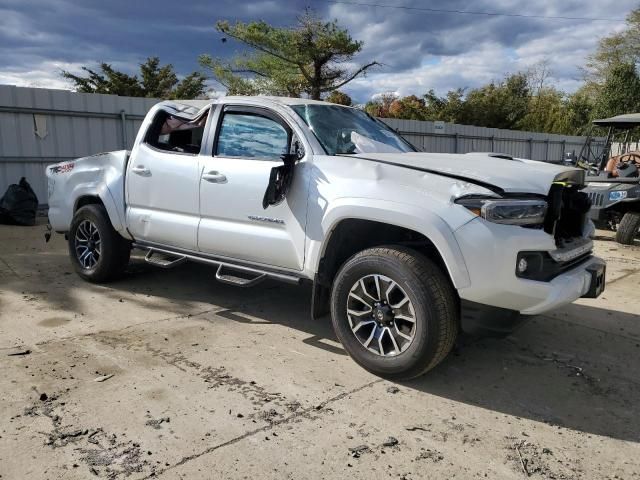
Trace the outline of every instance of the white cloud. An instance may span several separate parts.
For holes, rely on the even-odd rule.
[[[462,87],[476,87],[492,80],[499,80],[505,74],[524,70],[541,61],[548,61],[551,71],[550,83],[567,92],[575,91],[582,84],[582,70],[587,56],[595,50],[599,38],[624,28],[624,23],[590,21],[488,17],[469,15],[445,15],[371,7],[355,7],[336,3],[329,11],[331,16],[337,18],[348,27],[354,38],[365,40],[365,47],[359,58],[362,62],[375,57],[388,66],[350,83],[344,90],[362,102],[379,92],[394,91],[400,94],[423,94],[432,88],[442,95],[451,89]],[[560,2],[553,0],[536,2],[535,9],[529,1],[495,0],[474,3],[472,10],[560,16],[604,18],[621,18],[638,5],[635,0],[568,1]],[[458,8],[451,1],[445,8]]]
[[[358,101],[364,101],[377,92],[396,91],[400,94],[423,94],[432,88],[441,94],[458,87],[476,87],[492,80],[500,80],[504,74],[525,69],[542,60],[549,60],[554,85],[566,91],[576,90],[581,82],[580,66],[597,45],[598,38],[624,27],[624,22],[598,22],[432,13],[409,10],[317,2],[316,7],[320,14],[347,27],[353,38],[364,41],[364,48],[352,66],[376,59],[384,65],[343,88]],[[165,15],[176,3],[169,0],[156,0],[151,11],[141,2],[105,2],[88,4],[79,0],[4,0],[0,13],[0,83],[61,88],[69,86],[59,75],[61,69],[79,73],[81,65],[94,66],[103,61],[130,73],[137,73],[139,63],[149,56],[160,56],[162,63],[173,63],[182,74],[197,68],[197,55],[205,52],[225,56],[238,51],[239,45],[234,42],[222,43],[213,26],[218,19],[263,20],[278,25],[292,24],[304,6],[303,1],[257,0],[242,2],[235,0],[217,0],[215,7],[207,0],[184,2],[180,17]],[[449,0],[433,6],[450,9],[598,18],[623,17],[638,5],[636,0],[496,0]],[[418,0],[387,0],[381,3],[420,6],[424,4]]]

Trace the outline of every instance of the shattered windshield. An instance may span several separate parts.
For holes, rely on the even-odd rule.
[[[306,123],[329,155],[367,153],[391,153],[416,151],[411,145],[383,123],[371,117],[361,110],[333,105],[306,104],[290,106]]]

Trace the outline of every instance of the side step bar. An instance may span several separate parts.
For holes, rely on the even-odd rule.
[[[154,265],[159,267],[168,269],[179,265],[185,263],[187,259],[185,256],[177,256],[173,257],[166,254],[161,253],[150,248],[145,258],[146,262]]]
[[[222,273],[223,267],[224,269],[226,265],[220,264],[217,270],[215,277],[220,282],[235,286],[242,287],[251,287],[259,283],[267,278],[267,273],[258,274],[253,278],[249,279],[242,277]]]
[[[159,266],[163,268],[170,268],[186,262],[187,260],[217,266],[218,268],[215,276],[218,281],[235,286],[248,287],[253,286],[268,278],[297,285],[301,283],[301,278],[296,276],[278,272],[273,272],[253,267],[231,263],[229,262],[185,252],[172,250],[135,242],[132,247],[148,251],[145,259],[148,263]],[[253,278],[246,278],[232,274],[234,271],[253,276]],[[227,273],[222,271],[225,269],[230,271]],[[158,254],[154,259],[154,254]]]

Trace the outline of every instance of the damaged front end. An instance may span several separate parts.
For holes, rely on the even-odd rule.
[[[569,172],[570,175],[563,175],[552,184],[547,199],[548,207],[543,226],[545,232],[553,236],[557,249],[550,251],[522,251],[518,253],[516,272],[516,277],[547,282],[593,258],[593,237],[595,230],[593,223],[588,217],[591,201],[588,195],[582,191],[584,187],[584,172]],[[604,263],[597,263],[587,269],[591,275],[590,288],[582,297],[595,298],[604,290],[604,282],[606,267]]]

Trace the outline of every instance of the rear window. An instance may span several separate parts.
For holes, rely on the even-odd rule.
[[[159,111],[154,119],[145,139],[146,143],[157,149],[171,152],[193,154],[198,154],[201,148],[205,124],[208,115],[208,111],[204,113],[195,119],[188,119],[176,116],[163,111]]]

